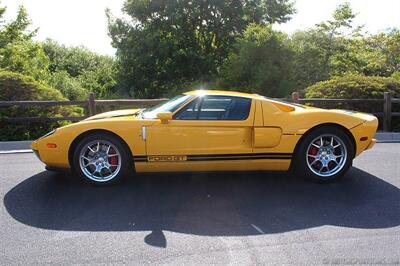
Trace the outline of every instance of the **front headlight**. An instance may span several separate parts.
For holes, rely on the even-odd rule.
[[[39,140],[45,138],[55,133],[56,131],[56,129],[55,129],[51,131],[41,137],[36,140]]]

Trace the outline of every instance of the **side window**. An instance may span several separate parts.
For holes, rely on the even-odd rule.
[[[232,97],[232,102],[227,114],[226,119],[229,120],[245,120],[248,118],[250,111],[251,104],[252,100],[250,98]]]
[[[196,120],[198,115],[199,106],[201,102],[201,98],[196,98],[198,99],[194,100],[181,109],[177,114],[175,114],[173,119],[180,120]]]
[[[228,96],[203,96],[205,97],[199,98],[185,106],[179,113],[174,116],[174,119],[183,120],[244,120],[248,117],[250,109],[251,103],[251,99],[247,98]]]
[[[228,114],[229,116],[229,110],[232,103],[232,98],[228,97],[210,96],[206,96],[203,100],[200,111],[198,120],[226,120],[227,116]]]

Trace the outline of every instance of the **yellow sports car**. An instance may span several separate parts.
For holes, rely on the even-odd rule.
[[[125,110],[108,112],[93,116],[80,122],[59,128],[32,142],[32,149],[49,170],[67,168],[89,183],[101,185],[115,183],[135,172],[200,171],[234,171],[271,170],[286,171],[292,169],[297,174],[321,182],[328,182],[340,178],[350,167],[354,158],[375,144],[374,136],[378,125],[378,119],[372,115],[342,110],[327,110],[302,106],[274,100],[258,95],[227,91],[199,90],[181,94],[162,104],[146,109]]]

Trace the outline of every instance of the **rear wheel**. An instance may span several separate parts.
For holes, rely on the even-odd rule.
[[[351,166],[354,155],[354,149],[351,141],[347,134],[342,130],[338,128],[330,126],[318,128],[307,134],[302,141],[296,153],[296,167],[297,173],[312,180],[324,183],[335,181],[343,176],[343,175],[349,168]]]
[[[86,182],[97,185],[104,185],[113,184],[119,182],[130,173],[129,172],[131,166],[129,154],[123,143],[116,137],[110,134],[102,133],[94,133],[83,138],[77,145],[73,155],[73,164],[74,172],[77,174]]]

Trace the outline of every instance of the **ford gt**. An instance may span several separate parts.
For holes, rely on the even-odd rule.
[[[198,90],[181,94],[161,104],[145,109],[124,110],[107,112],[90,117],[82,121],[59,128],[34,141],[31,146],[37,156],[49,170],[68,169],[88,183],[103,185],[116,183],[136,172],[229,171],[286,171],[291,170],[297,175],[306,177],[319,182],[326,183],[339,179],[351,167],[353,159],[364,151],[373,147],[375,143],[374,136],[378,126],[377,117],[367,114],[343,110],[328,110],[289,103],[268,98],[259,95],[228,91]]]

